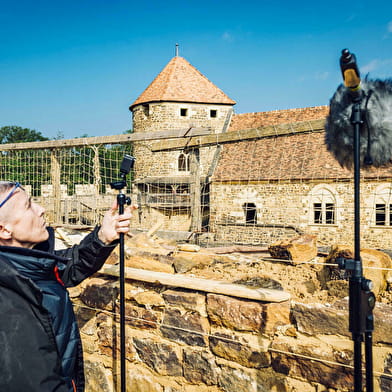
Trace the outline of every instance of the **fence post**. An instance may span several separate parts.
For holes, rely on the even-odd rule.
[[[60,183],[61,185],[60,175],[61,171],[60,170],[60,163],[58,157],[58,149],[51,149],[51,182],[53,186],[53,207],[54,205],[53,218],[55,223],[61,223],[61,188]]]

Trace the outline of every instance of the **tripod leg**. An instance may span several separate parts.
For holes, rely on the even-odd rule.
[[[366,332],[365,335],[365,347],[366,369],[366,391],[369,392],[373,392],[373,366],[372,345],[372,332]]]
[[[362,339],[362,335],[358,333],[354,334],[353,333],[354,351],[354,391],[357,392],[362,392]]]

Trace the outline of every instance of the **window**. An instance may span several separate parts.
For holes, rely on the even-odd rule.
[[[374,210],[374,224],[377,226],[392,226],[392,188],[390,184],[384,184],[377,188],[373,206]]]
[[[188,115],[188,109],[186,108],[181,108],[180,111],[180,116],[185,117]]]
[[[336,200],[332,190],[328,189],[327,186],[321,185],[316,187],[310,192],[311,211],[310,220],[311,224],[333,225],[336,224]]]
[[[143,104],[143,108],[144,114],[147,118],[149,116],[150,112],[149,104]]]
[[[255,203],[244,203],[243,207],[245,215],[245,220],[246,224],[257,224],[257,211]]]
[[[210,110],[210,117],[212,118],[216,118],[217,116],[217,110],[212,110],[214,109]]]
[[[190,158],[189,154],[181,153],[180,154],[178,158],[178,171],[189,171],[190,169]]]

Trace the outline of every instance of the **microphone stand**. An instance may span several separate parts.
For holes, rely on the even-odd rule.
[[[372,287],[372,282],[362,276],[362,263],[360,255],[360,145],[360,127],[363,123],[363,119],[361,107],[362,97],[361,90],[355,94],[352,94],[353,105],[351,118],[354,134],[354,235],[355,243],[354,260],[341,258],[337,260],[340,268],[350,271],[349,288],[349,330],[352,334],[352,338],[354,345],[354,392],[362,392],[362,345],[364,335],[365,337],[366,380],[366,392],[373,392],[373,372],[372,343],[372,333],[374,329],[374,320],[372,312],[375,305],[375,295],[370,291]]]
[[[119,273],[120,283],[120,288],[119,292],[120,300],[120,364],[121,392],[126,392],[126,350],[125,327],[125,252],[124,233],[119,233],[120,255]],[[124,214],[124,206],[131,204],[131,199],[124,194],[123,190],[126,186],[126,176],[133,167],[135,158],[129,155],[125,155],[120,168],[120,180],[110,184],[112,189],[115,189],[119,191],[117,198],[117,202],[119,210],[119,215]]]

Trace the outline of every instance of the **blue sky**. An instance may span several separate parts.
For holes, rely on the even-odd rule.
[[[0,0],[0,126],[15,125],[34,129],[51,138],[61,135],[68,138],[84,135],[95,136],[119,134],[132,127],[129,106],[173,57],[176,43],[180,44],[180,56],[185,58],[236,102],[235,113],[241,113],[326,105],[341,81],[338,63],[341,50],[346,47],[356,54],[362,74],[380,78],[392,77],[392,1],[306,1],[298,2],[292,1],[172,0],[143,2],[119,0]]]

